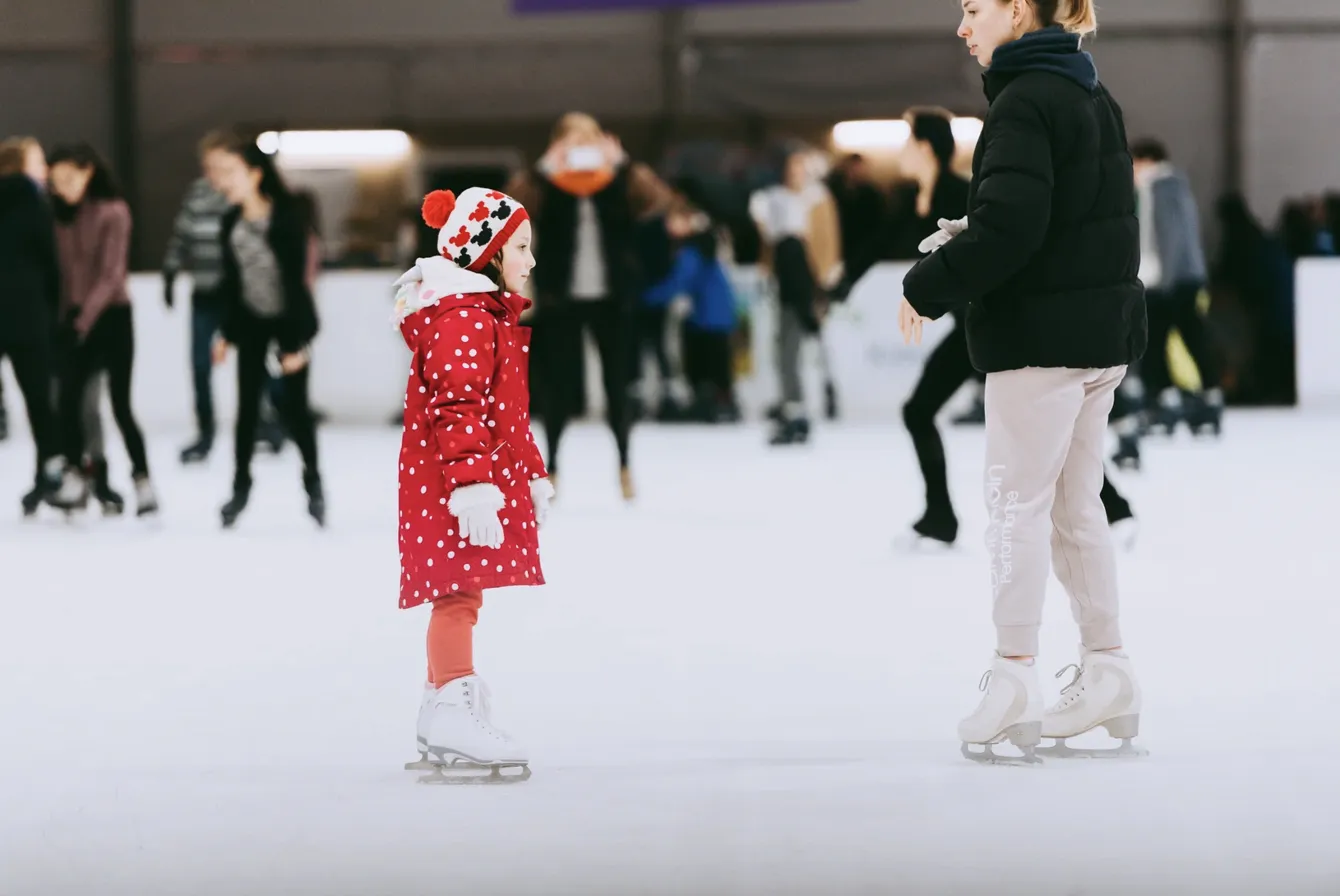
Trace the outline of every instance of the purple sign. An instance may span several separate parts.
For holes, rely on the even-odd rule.
[[[779,0],[513,0],[513,9],[519,13],[538,13],[654,10],[702,6],[748,5],[779,2]],[[849,2],[849,0],[790,0],[790,2],[831,3]]]

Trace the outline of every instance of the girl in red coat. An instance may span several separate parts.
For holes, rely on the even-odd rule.
[[[439,231],[439,257],[422,259],[397,281],[396,320],[413,355],[406,395],[399,478],[400,607],[432,603],[428,635],[428,680],[416,730],[421,759],[408,768],[488,768],[521,767],[526,778],[527,752],[489,721],[489,690],[473,669],[472,634],[485,588],[543,584],[537,534],[553,491],[530,430],[528,380],[529,329],[518,322],[529,302],[519,294],[534,266],[528,213],[516,200],[498,191],[470,187],[458,197],[444,190],[429,194],[423,205],[424,221]]]

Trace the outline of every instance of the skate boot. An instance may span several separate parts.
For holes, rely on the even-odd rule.
[[[804,414],[803,407],[797,405],[784,407],[780,416],[775,425],[774,431],[769,441],[771,446],[783,446],[804,444],[808,442],[810,435],[810,422]]]
[[[902,553],[937,553],[953,548],[957,536],[958,520],[951,510],[947,513],[928,510],[921,519],[914,523],[909,532],[895,538],[895,547]]]
[[[839,415],[839,404],[835,385],[830,382],[825,384],[825,419],[832,421],[838,420]]]
[[[1185,415],[1186,422],[1193,435],[1200,436],[1207,435],[1220,436],[1222,430],[1223,394],[1221,389],[1214,388],[1190,397]]]
[[[950,420],[953,426],[980,426],[985,425],[985,411],[984,396],[979,388],[976,393],[972,404],[961,413]]]
[[[233,495],[221,510],[222,523],[224,528],[232,528],[240,515],[247,506],[252,485],[251,478],[234,479]]]
[[[325,527],[326,507],[322,482],[319,472],[311,471],[305,471],[303,475],[303,482],[308,498],[308,513],[321,527]]]
[[[54,492],[47,497],[47,502],[52,506],[68,514],[86,508],[90,494],[88,481],[83,472],[73,467],[67,467],[62,473],[59,486]]]
[[[983,675],[979,688],[986,693],[975,712],[959,723],[958,730],[964,756],[973,761],[990,764],[1027,765],[1040,762],[1034,752],[1041,739],[1043,712],[1042,695],[1036,669],[1032,662],[1020,662],[997,656],[991,669]],[[996,754],[991,747],[1007,740],[1023,753],[1018,757]],[[971,749],[975,744],[985,748],[979,752]]]
[[[426,762],[432,765],[432,773],[419,779],[422,784],[480,784],[519,783],[530,778],[526,751],[509,735],[493,726],[490,716],[490,694],[487,686],[478,676],[472,675],[449,682],[437,690],[425,694],[421,707],[418,728],[420,760],[406,764],[406,770],[419,770]],[[519,769],[519,773],[503,774],[507,769]]]
[[[1133,433],[1118,436],[1118,447],[1112,458],[1114,465],[1119,469],[1126,470],[1139,471],[1141,467],[1139,437]]]
[[[89,463],[87,473],[92,483],[92,492],[94,497],[100,505],[104,516],[118,516],[125,512],[125,498],[110,486],[107,459],[99,457],[92,459]]]
[[[1060,700],[1044,714],[1041,736],[1054,739],[1056,744],[1038,749],[1038,754],[1059,758],[1128,758],[1148,755],[1146,751],[1132,745],[1131,740],[1138,735],[1142,696],[1129,659],[1124,654],[1109,652],[1083,652],[1080,666],[1069,665],[1057,674],[1058,679],[1069,670],[1075,670],[1074,678],[1062,690]],[[1120,747],[1101,749],[1072,748],[1065,743],[1067,738],[1075,737],[1102,726],[1110,736],[1121,739]]]
[[[1172,436],[1178,424],[1185,419],[1184,409],[1180,390],[1175,387],[1169,387],[1160,393],[1157,406],[1147,412],[1148,428],[1148,434],[1153,435]]]
[[[182,465],[189,465],[203,462],[207,459],[212,449],[214,435],[211,431],[202,433],[197,440],[183,449],[180,455]]]
[[[157,514],[159,510],[159,503],[148,475],[140,475],[133,478],[136,497],[136,515],[141,518],[152,515]]]
[[[53,458],[43,465],[43,469],[35,476],[33,488],[21,498],[23,517],[28,518],[35,516],[41,504],[45,502],[49,503],[51,498],[55,495],[61,486],[63,463],[59,458]]]

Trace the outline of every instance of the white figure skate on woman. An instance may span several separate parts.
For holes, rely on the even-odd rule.
[[[1074,669],[1074,677],[1062,690],[1060,700],[1045,713],[1042,725],[1042,737],[1055,739],[1055,744],[1038,749],[1040,755],[1056,758],[1134,758],[1148,755],[1147,751],[1132,744],[1132,739],[1138,735],[1142,695],[1129,658],[1123,654],[1110,652],[1082,652],[1081,664],[1067,666],[1057,674],[1057,678]],[[1119,746],[1099,749],[1073,748],[1065,743],[1066,739],[1081,735],[1100,726],[1121,742]]]

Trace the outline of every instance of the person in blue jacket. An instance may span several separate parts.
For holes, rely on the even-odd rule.
[[[644,292],[644,302],[653,307],[664,307],[680,296],[688,296],[692,309],[681,330],[684,373],[695,393],[694,418],[706,422],[730,422],[740,419],[734,394],[732,337],[737,327],[736,300],[726,273],[717,256],[716,238],[708,217],[683,200],[677,200],[666,216],[666,229],[674,243],[672,267],[668,275]]]

